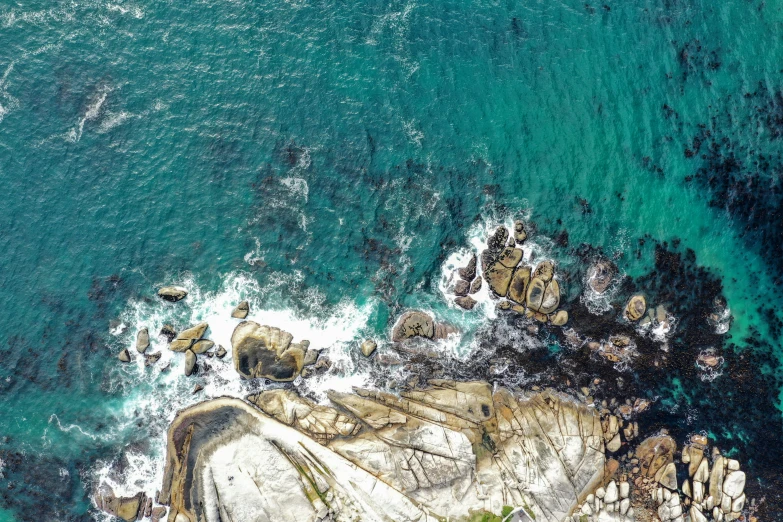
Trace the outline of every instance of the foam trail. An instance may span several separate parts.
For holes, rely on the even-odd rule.
[[[296,282],[297,276],[270,277],[271,284],[264,286],[245,274],[230,274],[217,292],[203,292],[191,277],[172,282],[189,290],[188,298],[180,303],[170,303],[160,300],[140,300],[131,302],[120,318],[126,327],[116,329],[113,353],[128,347],[135,359],[129,364],[119,365],[114,369],[116,386],[127,392],[117,417],[124,423],[118,427],[116,436],[131,442],[144,441],[144,448],[125,449],[123,473],[115,473],[118,462],[114,460],[97,463],[89,479],[92,486],[107,484],[118,495],[132,495],[142,490],[152,497],[162,485],[167,428],[178,411],[195,403],[221,396],[242,397],[265,388],[264,381],[242,381],[234,369],[230,347],[231,334],[240,320],[231,317],[231,311],[242,299],[250,301],[251,311],[247,319],[278,327],[291,333],[295,340],[309,339],[313,348],[319,349],[333,361],[333,368],[341,370],[305,380],[299,378],[293,384],[325,400],[327,389],[349,390],[353,386],[365,385],[370,381],[367,373],[357,369],[353,358],[361,335],[366,333],[367,323],[377,304],[372,302],[360,307],[348,301],[329,308],[318,304],[321,300],[315,291],[311,291],[315,305],[306,317],[290,308],[263,308],[260,297],[279,294],[281,289]],[[199,365],[210,366],[207,371],[191,377],[183,375],[184,357],[167,349],[166,339],[156,336],[161,327],[168,323],[180,329],[201,321],[210,323],[206,336],[229,351],[224,360],[199,356]],[[135,337],[141,327],[149,328],[151,344],[146,353],[161,352],[161,360],[152,367],[144,367],[144,358],[135,351]],[[139,434],[138,419],[143,419],[146,437]],[[205,387],[198,395],[191,392],[196,383]],[[95,515],[97,520],[110,520],[101,513]]]

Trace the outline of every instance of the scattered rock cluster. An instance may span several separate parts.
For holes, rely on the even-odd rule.
[[[482,279],[477,276],[477,258],[474,253],[466,266],[457,270],[458,279],[453,288],[453,291],[456,297],[454,301],[460,307],[467,310],[472,310],[476,304],[476,300],[471,296],[477,293],[482,287]]]
[[[513,311],[542,322],[562,326],[568,322],[568,312],[558,309],[560,302],[560,287],[555,275],[555,267],[553,261],[545,260],[534,267],[523,264],[524,252],[521,246],[527,237],[522,221],[515,221],[513,234],[503,226],[498,227],[488,239],[486,248],[481,254],[482,275],[493,297],[502,299],[497,305],[499,309]],[[455,294],[465,296],[475,288],[477,292],[482,284],[473,282],[468,285],[468,276],[475,276],[476,259],[475,255],[468,266],[458,271],[461,279],[455,287]],[[455,301],[464,308],[472,308],[475,302],[468,296],[470,306],[464,306],[464,302],[458,301],[464,297],[458,297]]]
[[[614,481],[604,488],[599,488],[584,501],[570,517],[575,522],[642,520],[661,522],[720,522],[738,520],[755,522],[755,518],[747,508],[744,490],[746,477],[737,460],[726,458],[715,448],[709,458],[707,438],[701,435],[693,435],[682,450],[679,465],[676,461],[677,443],[664,432],[645,439],[636,449],[635,453],[631,450],[620,463],[610,460],[607,466],[613,476],[620,476],[616,496]],[[677,478],[682,476],[688,476],[680,485]]]

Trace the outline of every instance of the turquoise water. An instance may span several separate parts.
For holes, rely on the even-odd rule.
[[[678,241],[719,278],[734,318],[730,340],[737,348],[760,351],[774,374],[779,373],[775,320],[779,309],[777,221],[780,142],[781,27],[783,7],[779,1],[661,2],[421,2],[110,2],[90,0],[83,2],[22,1],[0,5],[0,180],[6,196],[0,211],[0,387],[4,408],[0,421],[1,497],[7,520],[27,520],[38,512],[60,520],[93,520],[88,497],[98,460],[110,460],[149,437],[149,418],[136,425],[133,410],[139,394],[166,394],[154,377],[117,369],[116,351],[132,337],[132,319],[203,313],[218,300],[245,294],[261,309],[282,311],[305,322],[344,321],[342,344],[369,333],[384,334],[394,316],[405,307],[422,306],[470,326],[474,320],[449,307],[437,287],[444,259],[467,244],[482,223],[523,211],[536,223],[541,239],[567,231],[570,246],[588,243],[616,256],[622,271],[635,278],[652,269],[654,258],[638,241]],[[186,281],[206,297],[176,311],[146,301],[162,283]],[[731,154],[743,167],[725,172],[707,154],[711,143],[721,162]],[[732,202],[711,172],[731,187],[753,187]],[[704,145],[689,158],[686,151],[700,135]],[[672,392],[671,405],[686,400]]]

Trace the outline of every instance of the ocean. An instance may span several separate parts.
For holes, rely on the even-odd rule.
[[[704,431],[754,469],[783,441],[781,320],[783,115],[783,3],[775,0],[585,2],[581,1],[276,1],[151,2],[7,0],[0,5],[0,185],[6,194],[0,212],[0,520],[104,520],[89,498],[101,480],[120,493],[159,489],[166,427],[177,409],[214,395],[240,395],[261,385],[237,382],[232,366],[215,364],[198,396],[163,341],[152,339],[172,369],[145,368],[141,358],[122,366],[116,354],[133,343],[138,328],[209,321],[212,339],[228,347],[232,328],[231,309],[241,299],[251,300],[251,316],[327,350],[338,371],[315,383],[297,383],[313,393],[368,383],[368,365],[355,357],[357,343],[368,337],[387,339],[395,318],[407,308],[422,308],[461,328],[463,334],[438,348],[464,358],[482,348],[482,331],[497,317],[488,297],[470,314],[455,307],[447,294],[448,276],[497,225],[525,217],[537,250],[576,275],[597,250],[611,258],[628,278],[669,297],[669,309],[709,307],[692,288],[707,280],[727,301],[734,321],[721,346],[701,346],[751,360],[750,375],[733,381],[731,364],[714,380],[688,382],[683,375],[660,375],[650,392],[663,418],[682,418],[682,432]],[[154,294],[163,284],[179,284],[192,292],[182,303],[162,303]],[[581,282],[576,276],[563,286],[568,299],[579,301]],[[738,395],[753,395],[759,410],[752,416]],[[688,270],[674,270],[663,253],[675,253]],[[700,392],[725,399],[705,406]]]

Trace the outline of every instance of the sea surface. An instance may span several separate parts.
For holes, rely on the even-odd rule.
[[[0,479],[0,521],[104,520],[89,498],[102,480],[121,494],[160,488],[166,426],[177,409],[207,397],[246,392],[228,363],[200,381],[184,378],[180,361],[155,337],[152,350],[163,349],[171,371],[118,362],[117,352],[132,345],[137,328],[208,320],[212,339],[227,346],[234,324],[229,312],[240,299],[250,299],[253,319],[280,327],[326,350],[342,372],[309,386],[310,392],[367,383],[366,365],[355,356],[357,343],[370,335],[385,340],[396,316],[408,307],[423,308],[459,326],[464,334],[439,348],[466,357],[481,346],[474,333],[495,316],[488,300],[470,314],[453,307],[445,291],[448,275],[495,226],[524,216],[538,249],[576,270],[582,252],[599,248],[631,279],[656,273],[663,288],[668,284],[655,250],[677,252],[719,285],[734,318],[721,351],[754,357],[753,379],[730,389],[755,396],[764,417],[748,420],[730,395],[701,410],[692,384],[719,391],[731,381],[730,368],[709,383],[664,378],[652,392],[660,408],[683,419],[683,431],[704,431],[751,466],[783,439],[781,411],[783,204],[783,2],[777,0],[521,1],[396,1],[216,0],[208,1],[5,0],[0,3]],[[192,293],[175,306],[154,298],[163,284],[180,284]],[[678,295],[685,299],[696,280],[678,278]],[[580,293],[577,280],[565,289],[572,298]],[[195,381],[206,385],[201,395],[190,394]]]

